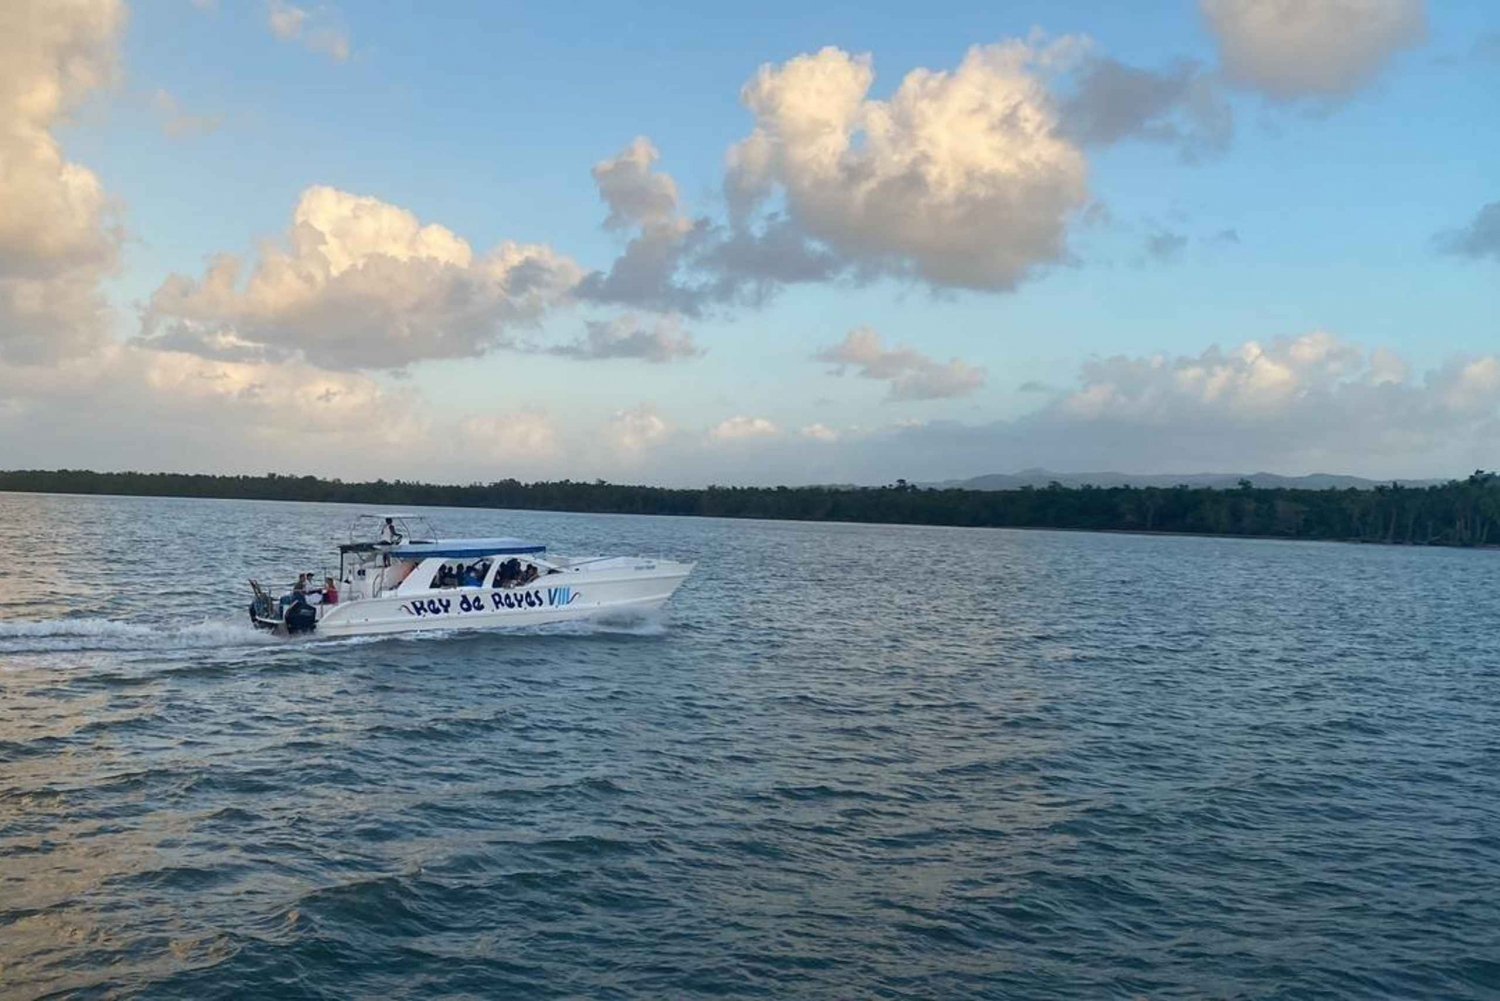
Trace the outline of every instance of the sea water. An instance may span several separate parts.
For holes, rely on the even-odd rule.
[[[0,494],[0,997],[300,998],[1497,997],[1500,983],[1500,553],[1241,540],[454,510],[425,511],[447,534],[532,536],[567,554],[640,553],[699,563],[663,615],[646,620],[501,633],[284,641],[250,630],[247,577],[284,587],[302,570],[322,576],[351,508],[306,504]]]

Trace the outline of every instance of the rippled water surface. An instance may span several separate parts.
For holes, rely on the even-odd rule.
[[[1500,997],[1500,553],[1178,538],[467,511],[428,512],[449,533],[535,536],[565,553],[638,552],[700,563],[659,620],[532,632],[290,642],[257,637],[246,624],[244,579],[316,570],[353,509],[321,505],[0,495],[0,990],[0,997],[302,998]]]

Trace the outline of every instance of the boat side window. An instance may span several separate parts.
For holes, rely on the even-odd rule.
[[[522,574],[519,560],[513,557],[501,563],[495,582],[495,586],[507,588],[512,587],[519,583]]]

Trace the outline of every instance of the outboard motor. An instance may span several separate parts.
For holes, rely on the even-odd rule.
[[[299,601],[288,607],[284,614],[284,621],[288,635],[315,632],[317,621],[317,613],[314,607],[304,602]]]

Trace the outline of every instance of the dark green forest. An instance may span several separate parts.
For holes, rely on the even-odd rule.
[[[247,476],[61,470],[0,472],[0,491],[356,503],[392,507],[419,505],[661,515],[1223,535],[1427,545],[1483,546],[1500,544],[1500,475],[1483,471],[1439,485],[1311,490],[1255,487],[1247,481],[1232,489],[1176,487],[1048,487],[1000,491],[922,488],[902,481],[883,487],[719,487],[684,489],[569,481],[523,483],[513,479],[470,485],[438,485],[399,481],[348,482],[305,476]]]

